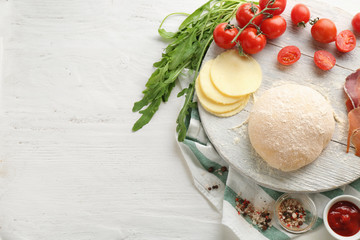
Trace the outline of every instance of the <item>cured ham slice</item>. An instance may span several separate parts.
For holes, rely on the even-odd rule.
[[[354,144],[356,150],[356,154],[357,156],[360,152],[360,108],[353,108],[348,114],[349,125],[349,129],[347,143],[347,152],[349,152],[350,143],[350,139],[353,144]]]
[[[354,109],[353,105],[350,99],[348,97],[346,101],[347,102],[345,102],[348,114],[352,109]]]
[[[350,142],[355,146],[356,151],[355,155],[360,156],[360,68],[357,71],[351,74],[347,77],[345,82],[344,89],[347,95],[346,105],[348,113],[349,127],[348,137],[347,142],[347,152],[349,152]]]
[[[353,108],[355,108],[359,107],[360,101],[360,69],[357,70],[357,71],[351,74],[347,77],[345,82],[344,89],[350,100],[353,106]],[[346,105],[348,106],[348,102]]]
[[[355,147],[356,151],[355,155],[360,157],[360,146],[359,148],[360,144],[360,129],[356,129],[353,133],[351,139],[351,141]]]

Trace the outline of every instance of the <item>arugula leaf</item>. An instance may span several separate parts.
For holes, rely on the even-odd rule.
[[[212,1],[210,0],[192,13],[191,15],[187,17],[179,27],[179,30],[181,30],[185,28],[188,28],[191,23],[196,21],[201,15],[204,11],[204,10],[208,10],[210,9],[210,5]]]
[[[149,122],[155,113],[158,109],[161,103],[161,99],[156,99],[144,110],[140,111],[140,112],[142,115],[136,122],[131,130],[136,131],[140,129]]]
[[[185,102],[176,120],[177,124],[176,130],[178,134],[178,141],[184,141],[187,129],[186,120],[191,110],[196,104],[193,100],[195,80],[197,76],[204,56],[209,46],[213,39],[213,31],[216,26],[221,23],[230,21],[234,16],[239,5],[247,1],[245,0],[210,0],[190,14],[182,13],[172,13],[165,17],[158,28],[159,35],[163,38],[171,41],[164,51],[161,60],[153,64],[156,69],[145,84],[146,88],[143,92],[144,96],[140,101],[134,103],[132,111],[141,113],[141,117],[137,120],[132,129],[134,131],[139,130],[150,121],[162,102],[167,102],[180,73],[186,68],[195,72],[194,77],[190,85],[179,93],[177,97],[185,96]],[[177,14],[188,16],[180,25],[177,32],[169,32],[162,28],[165,21],[171,16]]]

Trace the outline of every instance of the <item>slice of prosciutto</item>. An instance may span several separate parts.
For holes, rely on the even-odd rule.
[[[347,152],[349,152],[350,142],[353,144],[356,150],[356,155],[360,157],[360,68],[357,71],[351,74],[347,77],[345,82],[344,89],[347,95],[346,105],[348,113],[349,127],[348,137],[347,142]]]
[[[360,101],[360,69],[359,69],[355,72],[351,74],[347,77],[345,82],[344,89],[346,93],[352,104],[353,108],[355,108],[359,107]],[[348,102],[347,105],[348,107]]]
[[[348,114],[352,109],[354,109],[352,102],[348,97],[346,101],[347,102],[345,102]]]
[[[360,156],[360,109],[359,107],[351,110],[348,114],[349,125],[349,129],[347,143],[347,152],[349,152],[350,145],[350,141],[352,142],[355,147],[356,151],[356,155]]]
[[[356,150],[355,155],[360,157],[360,147],[359,149],[360,143],[360,130],[359,128],[355,130],[352,135],[351,140],[352,144],[354,145]]]

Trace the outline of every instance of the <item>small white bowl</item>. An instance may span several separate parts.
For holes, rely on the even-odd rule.
[[[343,195],[336,197],[329,201],[325,207],[323,214],[323,219],[325,227],[330,234],[335,238],[339,240],[359,240],[360,238],[360,231],[358,231],[355,235],[346,237],[347,236],[342,236],[333,231],[329,225],[328,220],[328,213],[331,207],[336,203],[340,201],[346,201],[350,202],[354,204],[359,208],[360,208],[360,199],[350,195]]]

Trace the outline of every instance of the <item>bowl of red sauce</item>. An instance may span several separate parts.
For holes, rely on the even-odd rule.
[[[341,195],[331,200],[325,207],[323,215],[324,224],[327,230],[334,238],[344,240],[353,240],[360,239],[360,199],[350,195]]]

